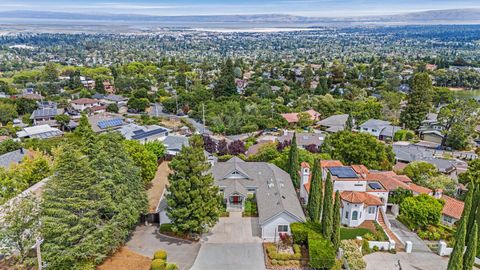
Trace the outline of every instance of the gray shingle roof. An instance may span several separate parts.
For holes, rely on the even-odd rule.
[[[275,216],[282,213],[287,213],[291,215],[301,222],[306,220],[289,175],[275,165],[263,162],[244,162],[237,159],[239,158],[234,158],[226,162],[221,162],[214,165],[211,169],[212,174],[215,179],[216,185],[223,187],[227,190],[232,190],[239,187],[240,185],[246,188],[256,188],[256,198],[258,207],[260,224],[264,223]],[[247,175],[249,179],[243,178],[227,178],[229,174],[235,170],[236,167],[239,171],[239,173]]]
[[[28,154],[28,151],[26,150],[14,150],[16,151],[9,152],[2,155],[0,155],[0,167],[7,168],[12,164],[15,164],[21,162],[24,157],[24,156]]]
[[[167,149],[168,150],[181,150],[182,146],[188,146],[188,138],[183,136],[167,136],[163,141],[163,143]]]
[[[348,114],[342,114],[338,115],[333,115],[318,122],[316,123],[319,125],[327,127],[337,127],[336,130],[339,130],[341,127],[341,131],[344,128],[348,119]]]
[[[364,123],[360,125],[361,128],[365,128],[381,130],[383,128],[390,125],[390,122],[376,119],[369,119]]]

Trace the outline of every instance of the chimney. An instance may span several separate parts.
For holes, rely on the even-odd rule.
[[[443,190],[441,189],[436,189],[434,192],[434,196],[436,199],[440,199],[441,198],[443,194]]]
[[[310,175],[310,167],[308,163],[304,162],[302,162],[301,165],[301,184],[302,186],[308,183],[309,183]]]

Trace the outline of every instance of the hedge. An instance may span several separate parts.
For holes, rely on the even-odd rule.
[[[167,261],[167,252],[164,250],[157,250],[154,254],[154,259],[160,259],[166,261]]]
[[[308,234],[312,232],[318,234],[322,233],[321,232],[321,227],[319,223],[315,223],[310,222],[306,223],[292,223],[290,226],[293,238],[294,243],[297,244],[302,245],[306,245],[307,243]]]
[[[336,257],[334,248],[331,242],[323,237],[319,234],[315,233],[310,233],[308,236],[309,258],[310,256],[309,265],[310,267],[318,269],[318,268],[323,269],[331,269],[334,265],[336,260],[335,257]]]
[[[178,266],[176,264],[170,263],[172,264],[168,264],[166,268],[166,270],[179,270]]]
[[[151,264],[151,270],[165,270],[166,266],[166,262],[164,260],[158,259],[154,259]]]
[[[163,223],[165,224],[161,224],[160,227],[160,232],[172,232],[172,224],[168,223]]]
[[[296,244],[293,246],[294,252],[294,254],[282,253],[278,253],[275,244],[271,245],[270,245],[266,248],[269,258],[272,259],[272,265],[274,260],[277,261],[285,261],[296,260],[300,260],[302,255],[300,246]]]

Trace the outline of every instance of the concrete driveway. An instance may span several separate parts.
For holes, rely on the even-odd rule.
[[[153,257],[154,252],[160,249],[167,251],[168,257],[168,262],[177,264],[181,270],[185,270],[190,269],[194,262],[200,248],[200,243],[191,242],[165,236],[158,234],[158,226],[147,225],[149,226],[137,226],[131,238],[126,245],[127,247],[136,252],[145,256]]]
[[[202,244],[198,255],[191,270],[210,270],[217,269],[240,270],[264,270],[265,266],[263,249],[259,231],[258,218],[242,218],[240,212],[232,212],[230,217],[226,218],[220,218],[220,220],[210,233],[204,235],[201,240]]]
[[[385,252],[377,252],[365,256],[364,258],[367,264],[366,270],[399,270],[397,269],[406,270],[443,270],[447,269],[448,261],[448,257],[441,257],[433,253],[419,252],[415,252],[408,254],[404,252],[400,252],[396,254],[392,254]],[[400,269],[399,264],[401,267]]]
[[[421,252],[432,253],[432,252],[421,238],[419,238],[417,234],[413,232],[409,229],[403,224],[397,220],[392,216],[388,216],[389,221],[391,224],[391,230],[399,237],[400,237],[403,242],[409,241],[412,242],[412,252]]]

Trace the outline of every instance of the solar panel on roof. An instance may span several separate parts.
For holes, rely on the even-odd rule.
[[[108,128],[111,127],[119,126],[123,124],[123,120],[121,119],[111,119],[109,120],[99,121],[97,125],[102,129]]]
[[[331,167],[333,168],[329,168],[331,174],[339,178],[356,178],[358,177],[354,170],[350,167]]]
[[[374,190],[381,190],[382,188],[382,187],[379,183],[373,182],[369,183],[368,182],[369,187]]]

